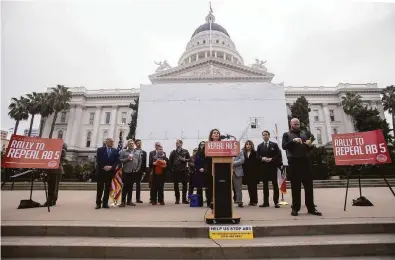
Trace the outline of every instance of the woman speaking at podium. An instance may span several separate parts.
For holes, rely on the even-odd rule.
[[[207,198],[207,207],[213,208],[212,202],[213,192],[213,176],[212,161],[212,157],[206,157],[207,169],[205,177],[205,182]],[[220,135],[220,131],[217,129],[212,129],[210,132],[208,140],[211,141],[221,141]]]

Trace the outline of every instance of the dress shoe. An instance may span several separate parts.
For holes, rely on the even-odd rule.
[[[127,205],[130,206],[135,206],[137,205],[131,202],[128,202]]]
[[[309,210],[308,213],[314,215],[318,216],[322,216],[322,213],[318,211],[315,209],[313,210]]]
[[[238,202],[238,207],[243,208],[244,207],[242,202],[240,202],[239,204]]]
[[[181,201],[177,200],[176,199],[175,204],[180,204],[180,202]]]
[[[292,210],[291,215],[294,216],[298,216],[298,212],[296,210]]]
[[[157,205],[157,202],[151,202],[152,205]]]
[[[258,207],[269,207],[271,205],[267,204],[263,204]]]
[[[280,205],[279,204],[275,204],[275,208],[280,208]]]
[[[162,206],[166,204],[164,202],[160,202],[160,206],[161,204]]]
[[[184,200],[183,199],[182,204],[188,204],[190,203],[186,200]]]
[[[100,209],[101,207],[101,205],[96,205],[95,209]]]
[[[137,200],[136,203],[143,203],[143,201],[139,200]]]
[[[102,208],[107,208],[108,210],[109,206],[107,205],[103,205]]]
[[[120,202],[122,203],[118,206],[121,207],[125,207],[125,205],[126,207],[125,202]]]

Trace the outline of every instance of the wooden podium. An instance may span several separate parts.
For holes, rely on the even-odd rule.
[[[240,143],[237,141],[210,141],[205,144],[206,157],[212,157],[213,187],[213,208],[212,213],[206,216],[206,224],[236,224],[240,223],[240,217],[233,213],[232,184],[233,162],[233,157],[237,156],[240,152]]]

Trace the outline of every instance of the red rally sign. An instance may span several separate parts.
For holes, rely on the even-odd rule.
[[[333,134],[332,139],[333,149],[336,165],[352,165],[375,164],[382,164],[391,163],[390,155],[381,129],[372,131],[343,134]]]
[[[205,143],[205,155],[211,157],[233,157],[237,156],[240,152],[240,142],[236,141],[209,141]]]
[[[16,135],[12,135],[10,140],[5,154],[2,160],[2,167],[9,168],[28,168],[51,169],[55,169],[59,168],[60,161],[62,149],[63,141],[62,139],[54,139],[33,137]]]

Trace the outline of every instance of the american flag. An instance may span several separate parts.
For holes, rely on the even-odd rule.
[[[278,169],[277,174],[278,181],[279,187],[280,190],[282,194],[286,194],[286,175],[284,170]],[[275,138],[277,143],[279,143],[278,138],[278,128],[276,122],[275,124],[274,136]]]
[[[116,167],[115,171],[116,173],[113,179],[112,180],[110,192],[110,196],[112,199],[115,205],[119,203],[118,202],[121,196],[122,190],[122,163],[119,163]],[[119,137],[118,147],[117,148],[118,152],[121,152],[123,147],[122,131]]]

